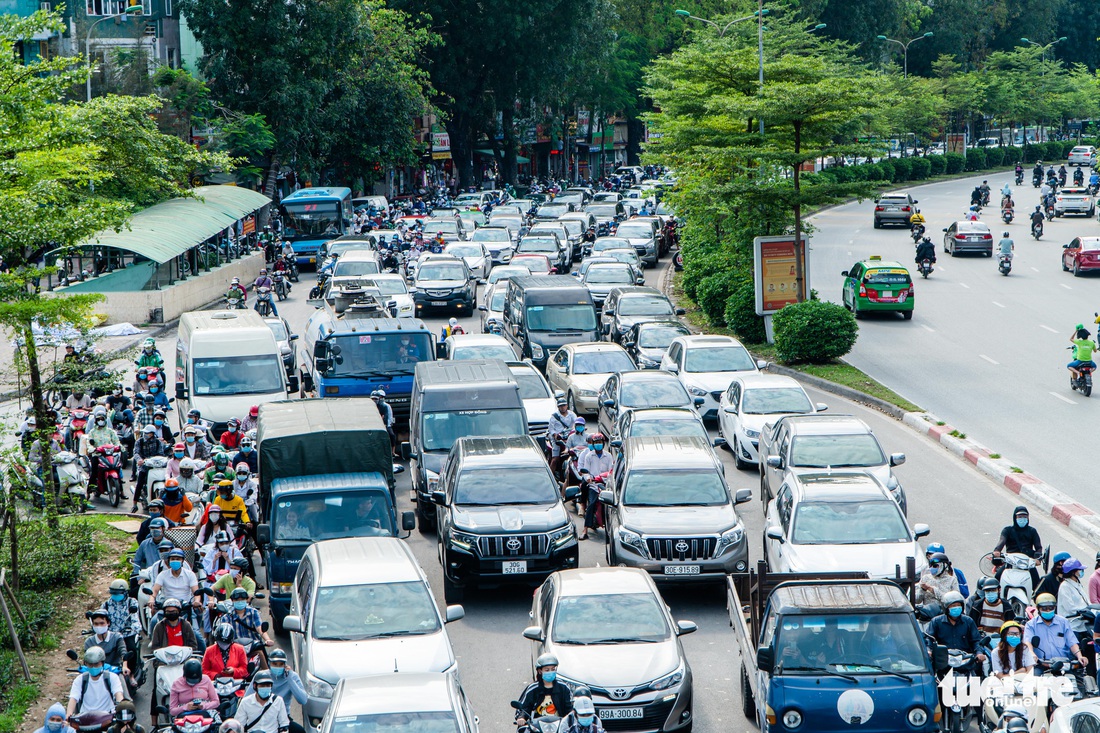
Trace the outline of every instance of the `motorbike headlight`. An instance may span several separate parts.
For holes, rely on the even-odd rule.
[[[654,681],[649,685],[650,689],[658,691],[667,689],[680,683],[683,679],[685,671],[683,663],[673,672]]]
[[[744,428],[744,432],[746,437],[753,438],[759,438],[760,433],[759,431],[747,428]]]
[[[927,723],[928,717],[927,711],[919,707],[915,707],[908,712],[907,717],[909,724],[915,727],[922,727]]]
[[[626,528],[620,528],[618,532],[619,541],[625,546],[631,548],[644,557],[650,557],[644,540],[641,535]]]
[[[550,534],[551,543],[555,548],[559,548],[568,544],[575,536],[575,531],[574,527],[571,523],[564,527]]]
[[[531,346],[532,357],[539,360],[543,359],[545,355],[544,349],[539,344],[532,343]]]
[[[313,675],[307,671],[306,674],[306,685],[307,693],[311,696],[326,699],[331,699],[334,689],[332,685],[324,680]]]
[[[472,552],[476,546],[477,542],[476,536],[461,532],[456,531],[452,531],[451,536],[451,545],[468,552]]]
[[[738,545],[742,541],[744,529],[742,523],[739,523],[720,535],[715,550],[715,555],[718,555],[725,551]]]
[[[785,727],[791,729],[799,727],[802,721],[802,715],[796,710],[787,710],[782,717],[782,722]]]
[[[697,387],[689,386],[688,390],[691,395],[699,397],[705,397],[708,393],[704,390]]]

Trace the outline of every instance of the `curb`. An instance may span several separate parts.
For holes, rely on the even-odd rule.
[[[766,367],[767,371],[793,378],[799,381],[804,382],[818,389],[876,409],[898,420],[903,420],[905,415],[915,413],[909,413],[897,406],[856,389],[835,383],[828,380],[777,364],[770,363]]]

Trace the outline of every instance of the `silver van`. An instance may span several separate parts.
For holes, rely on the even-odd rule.
[[[310,733],[317,732],[338,683],[345,677],[400,673],[453,672],[457,665],[444,625],[465,616],[462,606],[447,606],[445,617],[439,613],[425,574],[404,542],[397,538],[364,537],[320,541],[309,547],[300,561],[295,578],[289,613],[282,625],[291,635],[294,666],[301,676],[308,695],[304,713]],[[371,511],[362,505],[356,511]]]

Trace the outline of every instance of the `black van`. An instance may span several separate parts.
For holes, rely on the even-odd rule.
[[[419,524],[422,531],[435,527],[436,508],[430,496],[438,484],[440,470],[453,444],[461,437],[503,437],[524,436],[528,434],[527,420],[517,381],[503,360],[461,360],[451,361],[420,362],[416,366],[412,393],[409,441],[401,445],[402,457],[416,460],[416,469],[413,476]]]
[[[544,372],[548,358],[564,344],[570,343],[599,341],[599,322],[591,295],[587,288],[572,277],[548,275],[513,278],[509,280],[503,315],[504,334],[523,359],[528,359]]]

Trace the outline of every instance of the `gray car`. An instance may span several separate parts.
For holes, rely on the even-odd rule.
[[[656,266],[659,256],[658,232],[652,220],[639,221],[627,220],[619,225],[614,234],[616,238],[629,240],[631,246],[636,250],[644,265]]]
[[[945,253],[950,253],[952,257],[962,253],[977,253],[991,258],[993,250],[993,236],[988,224],[980,221],[957,221],[944,230],[944,238],[943,249]]]
[[[558,657],[558,680],[573,689],[581,685],[588,687],[598,716],[605,729],[613,731],[688,731],[693,725],[693,677],[679,637],[698,630],[693,621],[675,621],[656,586],[646,573],[632,568],[575,568],[554,573],[535,591],[531,613],[533,625],[524,630],[523,636],[532,641],[532,662],[545,652]]]
[[[918,201],[909,194],[904,192],[885,193],[875,201],[874,218],[874,228],[879,229],[885,224],[899,225],[909,227],[914,208]]]
[[[449,731],[455,733],[478,733],[478,721],[459,682],[457,675],[440,673],[403,673],[346,678],[337,685],[332,702],[320,726],[321,733],[345,733],[349,731],[381,731],[397,727],[397,721],[405,722],[404,729]]]

